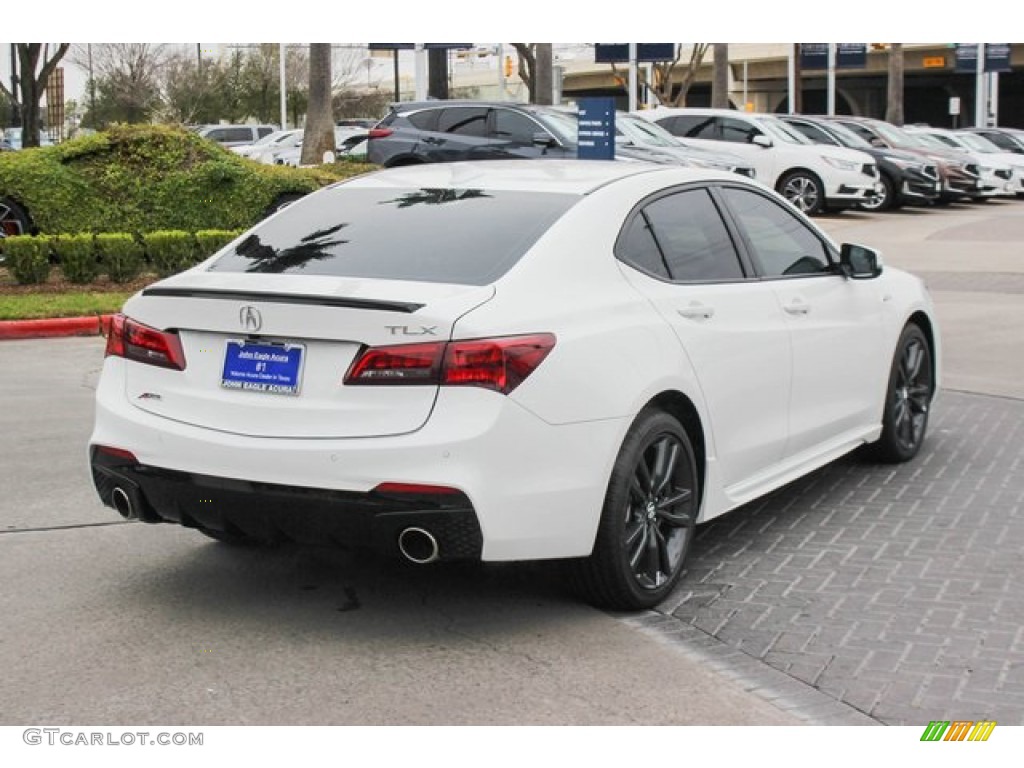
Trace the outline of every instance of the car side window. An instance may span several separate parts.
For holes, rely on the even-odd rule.
[[[268,126],[260,126],[257,132],[260,139],[272,133],[274,129]]]
[[[709,139],[718,139],[715,117],[711,116],[695,115],[679,115],[672,118],[673,122],[669,129],[674,135],[692,138]]]
[[[439,117],[437,130],[441,132],[482,137],[486,135],[487,108],[479,107],[461,107],[444,109]]]
[[[828,133],[817,126],[808,123],[792,121],[787,121],[788,124],[803,134],[816,143],[822,144],[841,145],[838,141]]]
[[[825,243],[794,213],[781,204],[753,191],[726,186],[721,191],[746,239],[748,248],[760,267],[762,274],[767,277],[783,277],[832,273],[831,263]]]
[[[730,118],[720,118],[721,140],[737,143],[750,143],[754,136],[761,135],[762,131],[755,126],[747,122]]]
[[[868,129],[856,123],[841,123],[846,127],[869,142],[876,138],[874,133]]]
[[[494,121],[493,138],[518,144],[532,145],[534,139],[534,135],[544,130],[528,117],[508,109],[499,108],[494,110]]]
[[[697,282],[742,279],[744,275],[736,249],[716,207],[707,191],[702,189],[683,191],[658,198],[645,206],[628,224],[617,243],[616,254],[623,260],[651,274],[678,282]]]
[[[417,129],[430,131],[435,129],[438,115],[438,110],[423,110],[404,116],[407,121]],[[387,125],[391,123],[386,122],[381,125]]]

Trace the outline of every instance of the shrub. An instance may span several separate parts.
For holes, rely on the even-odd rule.
[[[106,272],[112,281],[119,283],[124,283],[133,279],[141,272],[144,265],[143,256],[143,247],[129,234],[119,233],[115,234],[100,234],[96,236],[96,246]]]
[[[150,233],[144,235],[145,246],[151,263],[160,277],[166,277],[181,271],[196,263],[197,245],[195,237],[189,232],[164,230]]]
[[[197,261],[201,261],[211,256],[237,237],[242,232],[238,230],[202,230],[195,233],[195,237],[198,244],[198,250]]]
[[[19,284],[36,284],[44,282],[48,277],[51,267],[48,256],[49,239],[35,236],[22,235],[3,238],[0,242],[5,258],[5,264]]]
[[[62,272],[69,281],[75,284],[84,284],[93,282],[100,273],[100,264],[93,240],[93,235],[87,233],[74,235],[64,235],[54,238],[53,246]]]

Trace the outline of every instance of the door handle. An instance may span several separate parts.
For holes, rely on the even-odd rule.
[[[677,309],[678,314],[687,319],[702,321],[711,319],[715,312],[714,308],[701,304],[695,303],[683,308]]]
[[[810,305],[798,299],[791,302],[783,307],[786,312],[792,315],[807,315],[810,311]]]

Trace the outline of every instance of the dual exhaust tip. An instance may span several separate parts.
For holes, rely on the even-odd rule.
[[[427,564],[435,562],[440,558],[439,543],[432,533],[422,528],[416,527],[408,527],[401,531],[398,538],[398,544],[401,554],[409,561],[416,564]],[[138,519],[138,513],[133,503],[131,495],[119,486],[114,488],[111,494],[111,501],[116,511],[126,520]]]
[[[418,527],[408,527],[401,531],[398,538],[398,544],[401,554],[409,561],[416,564],[429,564],[437,561],[440,556],[438,540],[428,531]]]

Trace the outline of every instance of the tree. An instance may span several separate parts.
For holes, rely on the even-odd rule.
[[[678,81],[673,79],[683,57],[683,44],[677,44],[673,61],[653,62],[654,81],[652,90],[661,105],[672,107],[685,106],[688,92],[702,63],[710,44],[692,44],[686,67]],[[613,64],[613,72],[618,72]]]
[[[889,47],[888,68],[887,103],[885,120],[901,127],[904,122],[904,58],[902,44],[894,43]]]
[[[70,47],[70,43],[59,43],[52,57],[48,55],[50,44],[34,43],[15,43],[18,57],[20,99],[0,81],[0,91],[12,102],[20,107],[22,134],[22,146],[26,148],[39,146],[40,134],[39,104],[50,76]]]
[[[330,43],[310,43],[309,48],[309,103],[303,137],[301,164],[321,164],[324,153],[329,151],[334,152],[336,148],[332,110],[332,87],[331,64],[332,48]]]
[[[728,44],[713,44],[713,64],[711,108],[725,109],[729,107],[728,88],[728,63],[729,57]]]
[[[96,90],[95,104],[91,106],[88,122],[97,127],[113,122],[145,123],[161,106],[160,75],[167,56],[165,45],[145,43],[113,43],[92,45],[93,85]],[[71,61],[84,68],[88,67],[86,60],[88,53],[86,46],[78,45],[70,57]]]
[[[518,60],[518,75],[527,88],[530,103],[550,105],[553,100],[552,43],[511,43],[517,52]]]

